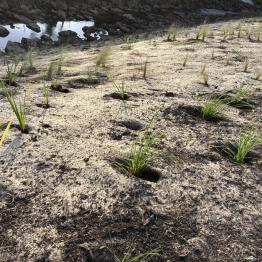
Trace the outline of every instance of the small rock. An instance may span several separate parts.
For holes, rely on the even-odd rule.
[[[5,28],[6,27],[0,26],[0,37],[5,37],[9,35],[9,31]]]
[[[33,31],[38,33],[41,32],[40,26],[37,24],[33,22],[29,22],[31,23],[27,23],[26,26]]]
[[[20,43],[9,41],[8,42],[5,49],[6,52],[15,53],[24,53],[25,51]]]

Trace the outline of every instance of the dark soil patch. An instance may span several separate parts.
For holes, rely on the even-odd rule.
[[[208,121],[203,118],[201,111],[201,107],[199,106],[193,107],[195,106],[187,106],[181,105],[179,106],[174,108],[173,106],[169,107],[164,110],[163,115],[166,118],[170,118],[168,117],[173,116],[177,119],[175,120],[179,120],[184,123],[187,124],[194,122],[199,119],[206,121]],[[221,116],[222,117],[218,117],[207,120],[211,122],[225,121],[226,119]]]
[[[124,94],[123,98],[120,93],[115,92],[110,94],[104,95],[104,98],[108,98],[106,99],[111,98],[125,101],[128,100],[130,99],[128,98],[132,97],[128,94]]]
[[[50,86],[51,90],[58,92],[65,93],[69,93],[70,91],[70,90],[64,87],[60,84],[54,84]]]
[[[89,87],[92,86],[96,86],[100,84],[101,82],[101,80],[97,78],[77,78],[79,79],[70,80],[68,83],[70,88],[78,89],[83,88]]]
[[[171,261],[191,261],[189,260],[184,260],[180,256],[174,249],[171,243],[186,243],[186,240],[195,237],[198,233],[195,216],[196,211],[196,207],[185,205],[180,209],[171,214],[164,215],[156,212],[149,207],[143,207],[143,212],[138,211],[137,204],[138,198],[130,192],[129,199],[120,206],[114,208],[115,212],[109,215],[90,213],[84,210],[75,216],[67,219],[63,218],[58,218],[56,222],[59,234],[64,238],[66,243],[63,261],[70,261],[110,262],[114,262],[112,252],[118,257],[122,259],[131,246],[136,246],[136,254],[157,248],[160,250],[160,256],[149,261],[167,261],[167,257]],[[203,261],[199,253],[200,260],[190,260],[192,261]]]
[[[236,153],[237,153],[237,144],[231,143],[229,142],[225,143],[221,142],[217,142],[213,147],[213,150],[217,152],[224,157],[236,163],[229,155],[227,152],[230,150],[231,152]],[[251,164],[258,161],[260,158],[261,160],[261,155],[257,152],[253,150],[248,153],[244,162],[244,163]]]
[[[50,105],[45,104],[41,103],[37,103],[36,106],[40,108],[46,109],[50,108]]]
[[[126,128],[131,130],[138,131],[142,129],[143,129],[144,125],[139,122],[140,121],[132,120],[125,120],[121,121],[117,121],[116,123],[117,125],[126,127]]]

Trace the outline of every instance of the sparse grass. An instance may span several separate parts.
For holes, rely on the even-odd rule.
[[[232,106],[238,107],[243,105],[243,103],[248,105],[248,103],[243,101],[245,100],[249,97],[250,93],[250,91],[245,87],[241,87],[234,95],[224,100],[227,105]]]
[[[56,72],[59,76],[62,72],[62,66],[63,68],[65,58],[63,52],[61,52],[58,59],[57,64],[57,72]]]
[[[202,25],[198,27],[197,26],[196,36],[196,40],[202,39],[200,40],[205,41],[205,38],[208,36],[209,30],[208,26],[204,24],[205,25]]]
[[[129,173],[135,176],[138,176],[148,165],[154,158],[153,156],[152,145],[154,144],[155,140],[155,135],[151,132],[147,131],[136,141],[135,141],[131,147],[130,154],[128,158],[123,161],[123,163],[118,163],[118,165]]]
[[[132,248],[131,246],[122,259],[120,259],[116,256],[114,256],[114,262],[144,262],[151,261],[152,258],[158,256],[159,256],[159,249],[155,249],[148,251],[144,253],[141,253],[137,255],[133,255],[135,252],[135,248]]]
[[[131,50],[132,48],[132,40],[131,36],[125,36],[123,40],[123,42],[124,42],[126,46],[125,47],[126,50]]]
[[[238,31],[238,38],[241,38],[242,34],[242,22],[239,22],[237,27]]]
[[[221,27],[221,31],[222,31],[224,36],[224,40],[229,36],[233,37],[234,35],[234,30],[233,26],[231,22],[230,22],[225,25]]]
[[[56,68],[57,70],[56,65],[57,64],[53,61],[52,60],[49,64],[46,77],[46,80],[49,81],[53,80],[54,77],[56,73]]]
[[[19,123],[20,130],[23,132],[27,131],[26,130],[27,119],[26,114],[25,95],[23,103],[21,103],[18,105],[14,99],[14,98],[11,92],[4,87],[4,93],[12,109],[16,116]]]
[[[18,72],[17,70],[19,63],[20,62],[16,61],[15,62],[10,64],[9,62],[7,65],[6,72],[4,78],[3,80],[2,78],[3,83],[8,85],[13,86],[17,85]]]
[[[227,147],[224,151],[229,158],[238,163],[244,163],[246,160],[247,156],[250,152],[252,150],[257,146],[262,144],[262,138],[261,134],[256,131],[254,127],[250,128],[248,128],[240,131],[239,136],[238,142],[235,150],[231,148]]]
[[[246,57],[244,63],[244,68],[243,70],[246,74],[248,71],[248,70],[250,62],[248,57]]]
[[[111,53],[111,47],[107,47],[103,49],[99,54],[96,61],[96,66],[97,68],[102,67],[106,67],[106,65],[108,61],[109,57]]]
[[[28,70],[36,70],[36,67],[34,65],[34,58],[33,49],[30,49],[27,55],[28,65],[27,71]]]
[[[177,39],[177,35],[178,31],[176,27],[172,24],[169,28],[168,30],[168,34],[167,41],[175,42]]]
[[[2,145],[8,133],[11,126],[11,122],[8,122],[8,123],[1,137],[0,138],[0,147]],[[1,128],[1,124],[0,122],[0,126]]]
[[[202,117],[206,120],[213,120],[218,118],[221,117],[221,116],[225,110],[225,106],[221,100],[219,99],[211,99],[207,101],[206,101],[202,108],[201,107],[201,111]]]
[[[189,59],[189,55],[187,54],[184,58],[182,64],[183,67],[186,67],[187,64]]]
[[[113,79],[112,81],[113,85],[117,92],[120,98],[124,100],[127,96],[126,91],[126,85],[124,80],[119,84],[117,84]]]

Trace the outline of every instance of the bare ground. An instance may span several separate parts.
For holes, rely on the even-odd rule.
[[[261,81],[255,80],[256,72],[261,67],[262,55],[261,42],[247,39],[244,33],[241,38],[231,37],[224,40],[219,25],[210,25],[212,33],[204,42],[195,40],[195,29],[185,29],[180,32],[175,43],[165,41],[167,36],[153,36],[149,39],[140,39],[128,50],[126,44],[112,43],[112,52],[106,68],[99,70],[99,85],[79,84],[79,79],[87,79],[87,67],[93,68],[101,47],[93,47],[87,50],[69,48],[64,50],[65,62],[63,74],[57,78],[70,93],[51,92],[50,103],[51,107],[47,109],[41,108],[43,80],[49,61],[57,57],[60,50],[43,51],[38,54],[36,61],[37,73],[19,78],[16,99],[22,99],[25,88],[30,132],[22,135],[16,126],[17,122],[5,99],[1,96],[0,118],[4,124],[11,119],[13,124],[7,139],[0,150],[0,209],[0,261],[112,261],[111,251],[121,257],[134,244],[139,252],[159,247],[161,256],[154,261],[261,261],[262,254],[261,227],[261,158],[241,165],[232,162],[212,149],[218,141],[235,142],[241,128],[254,125],[261,129]],[[152,167],[161,173],[159,181],[154,183],[124,174],[113,167],[114,159],[128,154],[131,144],[142,131],[123,126],[119,121],[137,120],[144,127],[154,115],[155,130],[159,135],[159,139],[155,146],[160,156],[152,162]],[[244,84],[251,90],[250,99],[256,104],[251,111],[227,107],[227,117],[217,122],[207,122],[194,113],[193,106],[200,106],[209,96],[238,90]],[[130,99],[123,101],[107,96],[115,92],[111,81],[105,77],[109,72],[117,82],[125,80]],[[204,86],[200,72],[204,63],[209,76],[209,86]],[[247,21],[244,26],[255,30],[261,26],[261,20]],[[143,64],[147,59],[149,63],[147,77],[143,79]],[[242,72],[246,56],[251,61],[247,73]],[[187,67],[182,66],[183,58],[189,56]],[[214,59],[210,58],[214,49]],[[261,147],[256,150],[261,155]],[[230,63],[225,65],[228,56]]]

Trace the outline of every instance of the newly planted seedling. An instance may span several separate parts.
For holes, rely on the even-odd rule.
[[[4,91],[5,91],[5,95],[12,109],[16,116],[19,123],[20,130],[23,132],[27,131],[26,130],[27,119],[26,116],[26,106],[25,99],[26,95],[24,98],[24,101],[18,105],[14,99],[14,98],[11,92],[5,88]]]
[[[60,75],[62,72],[62,66],[63,68],[65,57],[64,59],[64,55],[61,51],[61,55],[60,53],[57,63],[57,73],[56,71],[57,75]]]
[[[56,73],[56,69],[57,69],[56,67],[56,63],[53,61],[52,60],[49,64],[48,70],[47,71],[46,80],[49,81],[53,80],[54,77]]]
[[[145,132],[142,137],[141,137],[136,141],[135,141],[131,147],[130,153],[128,158],[123,160],[122,163],[118,163],[118,165],[129,173],[135,176],[139,176],[142,172],[154,158],[154,153],[152,147],[155,141],[155,135],[151,132]]]
[[[186,67],[186,66],[188,62],[189,58],[188,54],[184,57],[183,61],[182,65],[184,66],[182,67]]]
[[[206,101],[202,108],[201,107],[201,111],[202,117],[206,120],[214,120],[220,118],[225,110],[225,106],[220,99],[211,99],[207,101]]]
[[[248,72],[249,62],[250,64],[249,59],[250,58],[246,57],[244,63],[244,69],[243,70],[246,74]]]
[[[168,34],[167,41],[169,41],[173,42],[177,40],[177,35],[178,31],[176,27],[173,25],[171,25],[168,30]]]
[[[257,146],[261,145],[262,143],[262,137],[260,133],[253,127],[252,128],[248,128],[240,131],[238,142],[236,146],[237,147],[227,147],[224,151],[224,152],[228,157],[229,158],[238,163],[244,163],[247,159],[249,153]]]
[[[130,50],[132,49],[132,41],[131,36],[125,36],[123,40],[125,44],[125,49]]]
[[[7,64],[6,73],[3,79],[2,80],[4,83],[5,84],[12,86],[16,86],[17,85],[18,71],[17,69],[18,67],[19,62],[17,61],[15,61],[15,62],[11,64],[9,63]]]
[[[96,61],[96,66],[97,68],[101,67],[105,67],[108,61],[109,57],[111,53],[111,47],[107,47],[103,49],[99,54]]]
[[[146,60],[143,67],[143,79],[146,79],[147,78],[148,64],[149,64],[148,60]]]
[[[43,92],[44,105],[47,109],[49,106],[49,89],[48,88],[44,83],[43,89],[42,93]]]
[[[112,81],[113,85],[116,90],[119,97],[123,100],[124,100],[128,97],[126,93],[126,86],[125,81],[123,81],[119,84],[117,84],[113,79]]]

